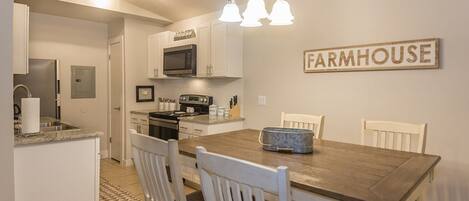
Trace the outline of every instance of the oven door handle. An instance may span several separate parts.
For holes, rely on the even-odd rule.
[[[150,127],[161,127],[166,128],[173,129],[177,131],[179,130],[178,127],[177,121],[168,120],[162,119],[164,120],[156,119],[158,120],[152,119],[150,119],[149,123]]]
[[[179,123],[175,120],[162,119],[153,117],[149,117],[150,123],[153,122],[157,121],[176,124]]]

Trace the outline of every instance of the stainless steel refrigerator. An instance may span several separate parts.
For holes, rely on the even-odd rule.
[[[23,84],[29,87],[31,91],[33,97],[37,97],[40,98],[40,112],[41,116],[48,117],[52,117],[60,120],[60,84],[59,73],[58,60],[36,59],[29,59],[29,74],[23,75],[14,75],[14,85]],[[26,91],[22,90],[18,90],[15,92],[14,99],[15,107],[21,107],[21,98],[27,97]],[[15,118],[17,115],[17,111],[15,111]]]

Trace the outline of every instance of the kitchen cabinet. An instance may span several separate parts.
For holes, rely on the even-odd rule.
[[[68,141],[59,141],[52,143],[43,143],[37,144],[16,146],[14,150],[15,201],[63,201],[67,200],[92,201],[99,201],[100,163],[100,137],[94,137]]]
[[[162,32],[152,35],[151,34],[148,38],[148,61],[147,65],[148,69],[148,77],[152,79],[160,79],[167,78],[167,77],[163,72],[163,62],[164,48],[168,47],[169,36],[170,32]]]
[[[13,20],[13,74],[29,74],[29,6],[22,4],[14,3]]]
[[[211,54],[210,49],[211,51],[211,24],[205,24],[207,25],[199,26],[197,29],[198,46],[197,47],[197,76],[200,77],[206,77],[210,75],[209,69],[211,64],[211,57],[210,59]]]
[[[202,124],[190,122],[187,122],[183,120],[182,119],[179,123],[179,136],[180,140],[183,139],[187,139],[202,136],[217,134],[221,133],[234,131],[243,129],[243,121],[238,121],[230,122],[215,124]]]
[[[216,21],[209,24],[199,26],[197,30],[198,46],[198,72],[197,77],[233,77],[238,78],[243,76],[243,33],[242,28],[238,25]]]
[[[211,124],[206,124],[190,122],[183,119],[181,119],[179,123],[179,140],[197,138],[197,137],[210,135],[228,132],[235,131],[243,129],[243,121],[232,121],[223,123]],[[181,155],[182,173],[183,178],[186,179],[186,185],[193,185],[191,184],[200,185],[200,180],[196,166],[196,162],[194,158],[189,157]],[[192,187],[197,187],[196,185]]]
[[[149,135],[149,119],[148,115],[138,114],[134,114],[132,113],[130,117],[131,129],[133,129],[137,131],[137,133],[147,135]]]

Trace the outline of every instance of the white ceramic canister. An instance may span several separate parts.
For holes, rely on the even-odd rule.
[[[169,110],[171,111],[175,111],[176,109],[176,103],[175,102],[171,102],[170,104],[169,102]]]
[[[170,109],[170,103],[168,102],[164,102],[164,111],[169,111]]]
[[[164,108],[164,102],[159,102],[159,111],[165,111]]]
[[[224,117],[227,118],[230,116],[230,109],[226,109],[224,113]]]
[[[216,105],[210,105],[209,108],[209,116],[216,116],[217,114],[217,110],[218,106]]]
[[[218,107],[217,111],[217,115],[220,116],[224,116],[225,111],[225,107],[220,107],[222,106]]]

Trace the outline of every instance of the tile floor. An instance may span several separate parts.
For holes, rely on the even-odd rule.
[[[117,162],[113,160],[109,159],[102,159],[101,162],[101,166],[100,173],[101,171],[101,176],[107,179],[112,183],[137,196],[143,200],[144,197],[142,188],[141,188],[136,170],[133,166],[131,167],[123,167]],[[185,187],[186,195],[195,191],[195,190],[189,187]]]

